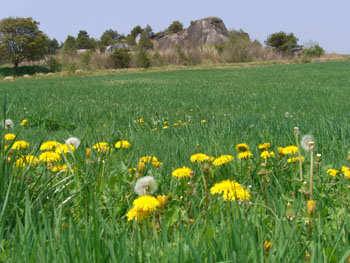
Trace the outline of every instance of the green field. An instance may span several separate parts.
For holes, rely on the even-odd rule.
[[[16,140],[25,140],[31,144],[25,151],[5,149],[4,144],[12,145],[2,140],[1,147],[0,212],[0,262],[241,262],[345,262],[350,252],[350,220],[349,216],[350,184],[346,176],[340,172],[334,178],[325,172],[330,168],[340,169],[350,165],[347,155],[350,148],[350,62],[329,62],[323,63],[266,66],[230,69],[213,69],[65,78],[43,78],[0,83],[5,118],[13,119],[15,125],[11,132],[17,135]],[[310,174],[310,153],[299,149],[305,160],[303,164],[304,180],[299,180],[299,163],[287,163],[288,157],[279,156],[276,148],[296,144],[293,128],[297,126],[300,130],[300,137],[311,133],[315,142],[315,154],[322,154],[321,161],[314,164],[313,199],[317,201],[316,213],[308,216],[306,212],[307,192]],[[16,167],[16,162],[22,154],[32,154],[39,157],[41,143],[50,140],[61,142],[72,136],[80,138],[82,142],[76,151],[63,157],[61,164],[68,163],[72,171],[53,172],[43,162],[34,167]],[[173,194],[166,205],[143,220],[127,220],[126,216],[137,196],[133,189],[136,180],[146,174],[154,176],[159,188],[152,196]],[[224,201],[220,195],[206,194],[208,188],[225,179],[235,180],[250,192],[250,201]],[[196,153],[203,153],[215,157],[225,154],[234,155],[234,161],[217,167],[207,164],[190,162],[190,156]],[[135,175],[127,168],[136,168],[141,156],[156,156],[163,165],[158,168],[146,163],[145,170]],[[254,157],[247,160],[239,160],[235,146],[240,143],[247,143]],[[276,156],[266,160],[266,167],[260,166],[265,162],[257,145],[269,142]],[[172,176],[172,171],[185,165],[194,171],[193,178],[178,179]],[[104,154],[98,153],[92,146],[99,142],[108,142],[113,150]],[[132,145],[127,149],[115,149],[114,144],[120,140],[128,140]],[[86,158],[86,148],[92,148],[92,155]],[[264,242],[271,242],[271,248],[264,248]],[[25,126],[19,126],[23,119],[29,120]]]

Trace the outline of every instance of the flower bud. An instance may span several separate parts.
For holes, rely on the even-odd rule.
[[[316,201],[314,200],[308,200],[307,203],[307,207],[306,211],[308,216],[311,216],[315,214],[316,210]]]

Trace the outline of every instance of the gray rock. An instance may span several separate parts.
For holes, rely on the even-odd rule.
[[[164,35],[156,39],[155,40],[154,44],[155,48],[156,49],[162,52],[165,52],[172,49],[179,48],[183,49],[185,46],[186,37],[184,34],[180,34],[176,33],[177,34],[169,35]]]
[[[189,42],[199,45],[204,44],[223,44],[228,38],[228,31],[225,25],[221,19],[216,17],[208,17],[192,22],[187,31]]]
[[[132,51],[132,47],[129,45],[125,43],[117,43],[119,44],[115,44],[108,46],[107,47],[104,53],[106,54],[110,54],[114,52],[117,49],[128,49]]]

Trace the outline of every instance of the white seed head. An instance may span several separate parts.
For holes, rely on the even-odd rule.
[[[152,195],[157,189],[157,185],[155,180],[153,176],[146,176],[137,180],[134,188],[135,192],[140,196],[147,195]]]
[[[301,140],[301,144],[302,148],[306,151],[310,151],[310,144],[311,146],[310,142],[311,144],[314,140],[313,141],[313,136],[308,134],[306,135],[304,135]]]
[[[12,120],[10,119],[6,119],[3,124],[3,127],[8,130],[12,128],[13,128],[14,124]]]
[[[74,146],[74,147],[76,150],[79,146],[81,142],[80,139],[79,139],[75,137],[71,137],[69,138],[65,141],[66,146],[67,145],[71,145]]]

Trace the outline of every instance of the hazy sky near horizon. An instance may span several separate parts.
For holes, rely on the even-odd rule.
[[[113,29],[121,33],[128,34],[133,27],[137,25],[144,27],[149,24],[156,33],[166,28],[175,20],[180,20],[187,28],[191,21],[210,16],[216,16],[222,19],[228,29],[241,29],[248,33],[252,40],[256,39],[263,43],[269,34],[281,31],[288,33],[293,32],[295,36],[299,38],[299,44],[304,44],[312,40],[317,42],[329,53],[334,52],[342,54],[350,54],[350,0],[296,0],[292,1],[272,0],[187,0],[168,1],[164,0],[150,0],[146,1],[136,0],[123,1],[119,0],[62,0],[58,1],[42,0],[0,0],[0,19],[8,17],[31,17],[40,23],[39,28],[51,38],[55,38],[59,41],[64,41],[68,35],[77,36],[79,30],[86,30],[91,37],[99,38],[106,29]]]

